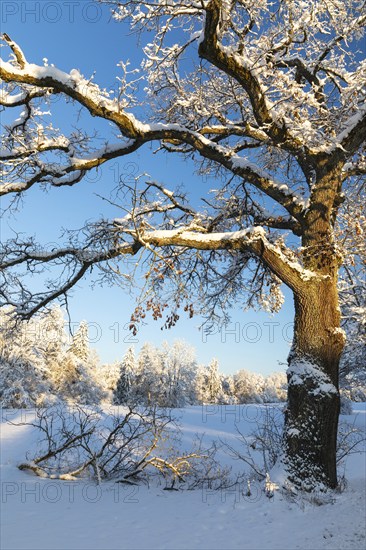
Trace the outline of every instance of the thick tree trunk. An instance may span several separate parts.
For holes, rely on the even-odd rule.
[[[288,405],[286,419],[286,461],[290,480],[298,487],[310,491],[316,488],[329,487],[334,488],[337,484],[336,449],[337,432],[340,403],[338,385],[339,360],[344,346],[344,335],[340,327],[340,316],[336,278],[330,277],[306,284],[303,292],[295,293],[295,325],[293,346],[289,358],[288,381]]]
[[[286,420],[286,458],[289,477],[295,485],[309,491],[319,488],[335,488],[337,484],[336,449],[340,402],[338,382],[340,357],[345,343],[345,336],[340,327],[341,317],[337,286],[338,270],[341,263],[334,241],[333,222],[339,202],[337,198],[341,188],[340,172],[336,165],[333,171],[323,172],[319,165],[317,184],[312,189],[311,204],[303,223],[302,249],[303,253],[303,264],[309,275],[298,288],[294,288],[295,310],[295,321],[293,345],[289,358],[288,381],[288,404]]]

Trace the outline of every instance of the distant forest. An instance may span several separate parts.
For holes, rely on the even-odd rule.
[[[26,408],[51,405],[60,400],[84,404],[145,405],[156,405],[170,408],[201,404],[226,404],[269,403],[285,401],[287,388],[286,373],[276,372],[266,377],[243,369],[233,375],[220,373],[219,362],[213,358],[207,366],[197,363],[195,349],[186,342],[178,340],[171,345],[165,343],[159,348],[146,342],[137,355],[131,346],[119,361],[109,364],[101,364],[96,351],[89,347],[87,322],[83,320],[70,338],[61,308],[55,307],[51,311],[42,313],[28,322],[19,322],[13,326],[9,310],[1,312],[0,353],[0,405],[5,408]],[[343,394],[356,401],[366,400],[366,387],[359,374],[351,377],[349,373],[343,379]]]

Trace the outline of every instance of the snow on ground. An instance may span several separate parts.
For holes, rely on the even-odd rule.
[[[365,454],[351,455],[347,462],[348,487],[343,493],[334,495],[333,503],[317,506],[304,500],[292,502],[276,492],[274,498],[268,500],[260,486],[253,485],[253,495],[247,498],[241,487],[214,492],[206,490],[188,491],[164,491],[162,487],[134,487],[110,483],[99,486],[84,481],[70,482],[42,479],[18,470],[17,466],[34,445],[35,434],[32,427],[11,425],[6,421],[32,420],[31,411],[3,411],[1,427],[1,531],[0,546],[2,550],[15,549],[78,549],[208,549],[259,549],[329,549],[346,550],[365,548],[365,490],[366,468]],[[221,406],[191,407],[181,411],[183,441],[188,444],[196,433],[205,433],[206,442],[219,438],[235,441],[235,422],[246,435],[251,432],[261,412],[260,406]],[[356,404],[353,416],[343,417],[366,430],[366,404]],[[244,466],[237,461],[232,465],[237,471]],[[228,464],[231,459],[227,456],[222,458]]]

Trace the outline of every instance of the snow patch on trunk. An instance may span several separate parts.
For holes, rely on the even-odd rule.
[[[292,361],[290,366],[287,370],[288,381],[289,385],[296,386],[305,385],[303,384],[309,385],[309,381],[314,388],[309,392],[313,395],[337,394],[338,391],[327,374],[323,372],[319,366],[305,358],[300,358]]]

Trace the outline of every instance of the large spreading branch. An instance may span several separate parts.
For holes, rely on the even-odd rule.
[[[289,259],[281,248],[269,242],[265,235],[264,229],[260,227],[249,228],[241,231],[220,233],[216,232],[208,233],[204,228],[193,230],[188,226],[173,230],[160,230],[150,231],[140,227],[138,230],[125,230],[117,220],[113,225],[118,231],[119,245],[107,247],[103,250],[68,248],[46,252],[35,252],[31,250],[25,250],[21,253],[9,259],[6,254],[0,262],[0,270],[5,272],[10,268],[26,265],[31,272],[37,266],[51,264],[53,265],[60,261],[64,264],[69,265],[70,275],[64,284],[60,284],[54,289],[27,300],[19,310],[20,316],[28,320],[38,311],[59,297],[66,296],[69,292],[94,265],[99,265],[109,261],[137,254],[140,249],[145,248],[158,255],[164,254],[164,250],[172,247],[183,250],[190,249],[205,251],[248,251],[252,253],[261,261],[282,281],[297,293],[304,289],[309,280],[316,280],[318,276],[309,274],[294,258]],[[7,297],[0,288],[1,293],[9,304],[12,298]],[[127,238],[130,242],[122,241]]]
[[[115,101],[105,98],[98,88],[81,77],[79,73],[65,73],[52,67],[43,67],[25,63],[23,68],[18,68],[9,63],[0,61],[0,76],[4,81],[30,84],[39,88],[53,89],[58,93],[62,93],[75,100],[81,105],[88,109],[91,114],[114,122],[129,141],[121,147],[111,147],[88,159],[70,159],[70,164],[63,167],[40,163],[38,173],[25,182],[5,183],[0,191],[1,194],[23,191],[38,182],[51,180],[53,186],[72,185],[81,179],[86,171],[101,165],[108,160],[129,154],[138,149],[144,144],[154,141],[172,140],[190,145],[205,158],[214,161],[255,186],[282,206],[296,219],[301,219],[305,205],[303,201],[286,186],[273,179],[270,174],[240,156],[233,154],[231,150],[205,137],[201,131],[194,131],[177,124],[147,124],[139,122],[133,115],[122,110]],[[4,159],[24,157],[32,153],[34,149],[17,149],[13,151],[6,151],[3,155]],[[63,180],[64,176],[78,172],[77,177]],[[54,149],[62,149],[55,144]]]
[[[249,228],[241,231],[220,233],[203,233],[190,231],[179,229],[173,230],[144,232],[141,238],[142,243],[159,247],[176,246],[190,248],[198,250],[250,250],[262,261],[287,285],[294,291],[298,291],[304,287],[306,282],[309,278],[309,273],[302,268],[300,264],[294,261],[289,261],[278,246],[271,244],[266,237],[264,229],[260,227],[255,228]]]

